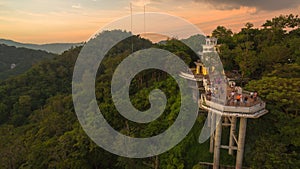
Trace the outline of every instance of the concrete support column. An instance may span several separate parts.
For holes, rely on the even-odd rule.
[[[211,125],[211,114],[212,114],[209,110],[207,118],[208,119],[207,123],[208,121],[207,125],[210,129]]]
[[[242,169],[243,156],[244,152],[244,148],[246,132],[247,122],[247,118],[240,118],[240,126],[239,130],[238,147],[236,161],[236,169]]]
[[[233,155],[233,149],[232,149],[235,143],[234,138],[235,133],[236,129],[236,117],[232,117],[231,120],[230,132],[229,141],[229,152],[228,150],[229,155]]]
[[[222,118],[219,123],[217,125],[215,135],[214,151],[214,158],[213,169],[219,169],[220,159],[220,147],[221,143],[222,127]]]
[[[210,153],[213,153],[214,151],[214,140],[215,134],[214,134],[216,126],[214,125],[216,125],[215,120],[215,113],[210,112],[211,116],[211,119],[208,120],[212,121],[210,123],[211,134],[210,141]]]

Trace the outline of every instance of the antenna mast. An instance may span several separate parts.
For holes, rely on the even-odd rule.
[[[133,16],[132,3],[130,3],[131,19],[131,35],[132,33],[131,42],[132,43],[131,46],[132,50],[131,48],[133,54]]]
[[[144,34],[146,34],[146,5],[144,5]]]

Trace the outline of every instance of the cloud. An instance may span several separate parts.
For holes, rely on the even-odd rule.
[[[79,9],[83,8],[81,6],[81,4],[75,4],[71,6],[73,7],[71,8]]]
[[[242,7],[253,7],[257,8],[257,10],[271,11],[285,9],[298,8],[296,7],[300,6],[300,1],[298,0],[193,0],[196,2],[202,2],[207,3],[211,5],[215,8],[221,10],[226,10],[239,9]]]
[[[152,0],[132,0],[131,3],[135,6],[141,6],[148,5],[152,3]]]

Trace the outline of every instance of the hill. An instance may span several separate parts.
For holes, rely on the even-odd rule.
[[[83,43],[58,43],[44,44],[40,45],[36,44],[24,43],[17,42],[10,40],[4,39],[0,39],[0,44],[4,44],[8,46],[22,47],[25,48],[37,50],[41,50],[46,51],[51,53],[60,54],[65,51],[73,47],[79,46]]]
[[[77,120],[72,102],[71,89],[73,68],[81,47],[77,47],[67,51],[60,55],[46,61],[38,63],[25,73],[0,83],[0,168],[7,168],[11,166],[18,168],[113,168],[117,169],[130,168],[148,168],[145,166],[154,164],[156,161],[150,158],[141,160],[130,160],[110,154],[93,143],[84,132]],[[134,81],[138,79],[144,79],[140,85],[133,82],[132,86],[133,100],[134,105],[141,109],[145,109],[149,106],[149,102],[142,102],[149,93],[155,88],[159,88],[164,91],[170,96],[173,95],[167,107],[167,111],[174,110],[172,114],[164,114],[163,117],[153,123],[140,126],[132,122],[128,124],[133,135],[144,137],[157,134],[170,126],[173,122],[177,115],[179,98],[177,89],[174,85],[175,81],[162,75],[159,82],[150,83],[152,76],[148,76],[149,72],[139,73]],[[97,91],[96,93],[100,108],[104,110],[103,114],[110,123],[117,128],[115,130],[128,132],[124,118],[118,114],[112,103],[109,88],[113,70],[117,67],[119,63],[131,53],[130,48],[130,43],[132,39],[126,39],[124,42],[117,45],[108,53],[99,69],[102,73],[99,74],[96,85]],[[178,159],[182,156],[184,151],[191,151],[180,147],[190,147],[196,149],[190,145],[194,143],[191,139],[196,138],[195,131],[184,143],[180,145],[179,149],[162,155],[161,160],[162,169],[172,165],[177,166],[182,164],[180,161],[176,162],[175,158]],[[149,41],[135,37],[133,41],[135,45],[135,50],[140,50],[154,46]],[[110,32],[106,32],[102,36],[107,37],[107,40],[112,37]],[[177,43],[169,42],[166,47],[174,47]],[[127,33],[115,31],[115,35],[125,34]],[[193,160],[190,160],[189,165],[197,163]],[[175,161],[174,164],[168,164],[170,160]],[[188,55],[181,51],[183,56]],[[172,106],[175,101],[177,106]],[[185,160],[191,157],[186,156]],[[137,92],[136,89],[142,89]],[[179,52],[175,50],[171,52]],[[139,132],[144,128],[143,132]]]
[[[0,80],[3,80],[8,78],[12,76],[15,76],[19,74],[23,73],[31,67],[35,63],[44,59],[47,59],[52,58],[56,55],[43,51],[39,51],[30,49],[22,48],[18,48],[1,44],[0,45]]]

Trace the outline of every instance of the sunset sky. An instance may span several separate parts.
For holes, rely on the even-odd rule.
[[[80,42],[85,41],[98,30],[105,25],[119,18],[130,15],[130,3],[133,3],[133,13],[143,12],[143,6],[146,5],[146,12],[161,12],[177,16],[183,18],[199,27],[204,33],[208,34],[220,24],[236,32],[248,22],[252,22],[256,27],[260,27],[265,21],[281,14],[292,14],[296,15],[300,13],[300,0],[0,0],[0,38],[9,39],[21,42],[34,43],[73,42]]]

